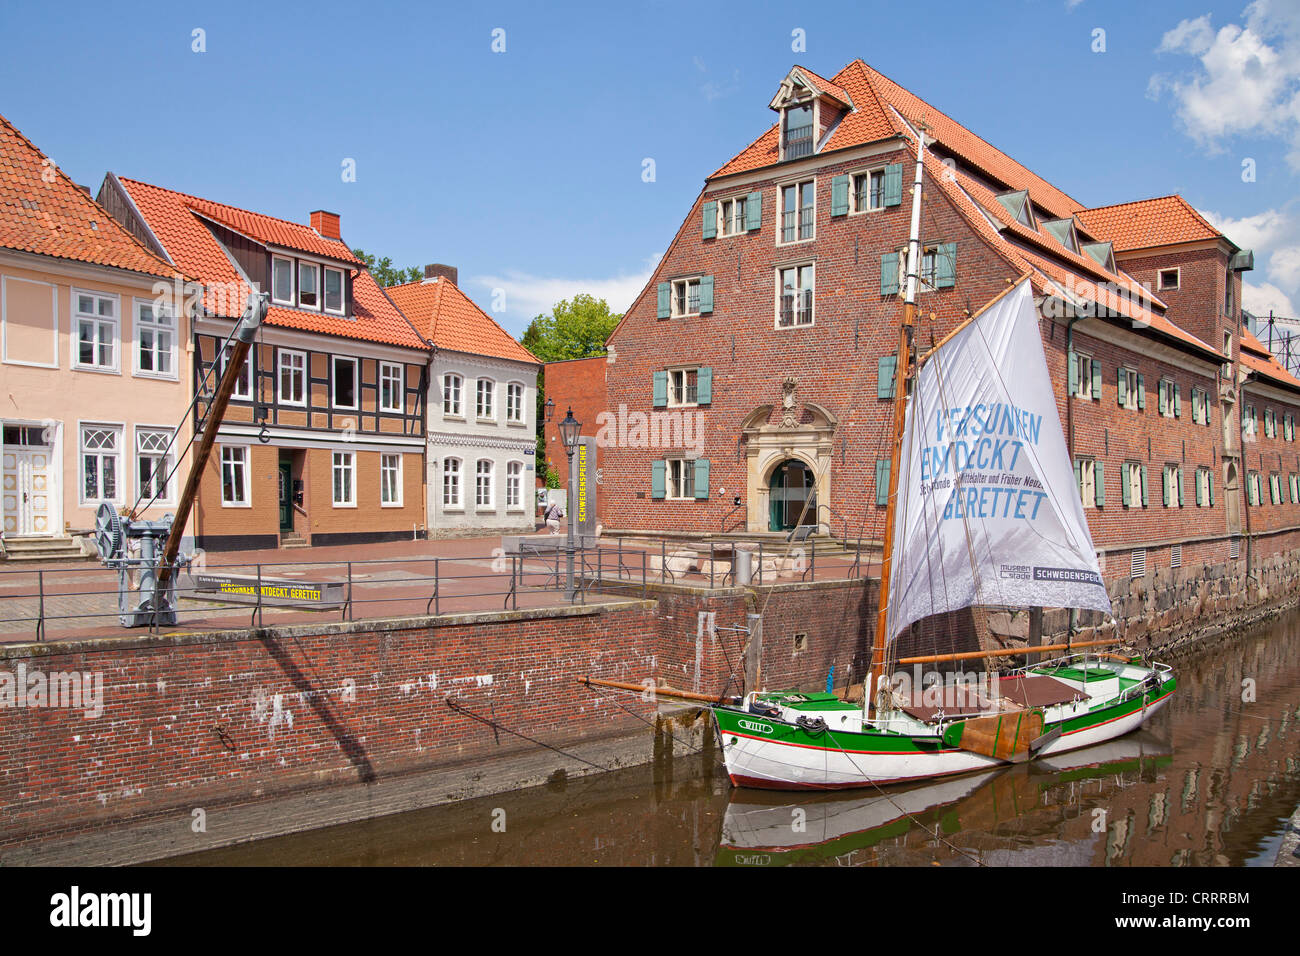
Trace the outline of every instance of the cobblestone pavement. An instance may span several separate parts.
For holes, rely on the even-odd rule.
[[[549,558],[511,557],[502,553],[500,536],[205,554],[198,570],[279,579],[289,582],[312,583],[351,583],[351,608],[317,609],[262,605],[260,621],[263,625],[341,620],[347,615],[354,620],[553,606],[567,603],[561,588],[564,572],[563,550]],[[97,563],[0,566],[0,642],[36,641],[40,621],[43,641],[133,633],[118,624],[118,573]],[[578,558],[580,573],[585,564],[587,576],[636,586],[661,580],[663,563],[670,564],[666,579],[694,586],[722,586],[726,565],[700,560],[697,572],[675,566],[671,556],[680,544],[621,546],[606,539],[599,550]],[[178,625],[166,625],[165,631],[242,628],[258,624],[255,601],[219,602],[191,597],[182,586]],[[852,558],[841,556],[816,560],[816,579],[844,577],[851,570]],[[805,579],[806,566],[786,559],[782,568],[770,567],[766,576],[774,583]],[[517,562],[518,587],[511,591],[512,561]],[[599,590],[585,593],[588,603],[602,600]]]

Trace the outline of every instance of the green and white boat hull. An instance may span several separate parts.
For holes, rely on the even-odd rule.
[[[758,704],[777,708],[781,716],[758,714],[743,705],[713,707],[729,777],[735,786],[787,790],[820,790],[858,788],[988,770],[1013,762],[948,744],[964,717],[926,722],[899,711],[863,722],[861,708],[825,694],[775,693],[750,697]],[[1081,700],[1042,708],[1043,732],[1031,757],[1037,758],[1095,745],[1133,732],[1164,707],[1177,684],[1168,666],[1089,662],[1090,675],[1104,668],[1114,672],[1114,693],[1108,684],[1088,695],[1095,678],[1080,682]],[[1042,674],[1049,665],[1036,665],[1029,673]]]

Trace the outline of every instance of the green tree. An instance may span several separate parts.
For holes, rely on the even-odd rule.
[[[606,354],[605,342],[622,317],[622,313],[612,313],[606,301],[585,293],[578,293],[570,300],[562,300],[554,305],[550,314],[539,315],[530,323],[521,339],[522,344],[543,362],[549,362],[590,357]],[[546,460],[544,429],[544,374],[539,371],[537,387],[537,461],[540,468]],[[556,413],[562,416],[565,411],[557,408]]]
[[[423,270],[418,267],[397,268],[393,267],[391,258],[386,256],[379,260],[375,255],[367,253],[361,248],[351,250],[366,266],[380,286],[387,287],[417,281],[423,278]]]

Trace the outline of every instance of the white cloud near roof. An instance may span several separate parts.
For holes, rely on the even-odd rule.
[[[505,313],[528,321],[537,315],[549,313],[556,303],[580,293],[587,293],[598,299],[605,299],[613,312],[625,312],[649,280],[660,257],[655,255],[648,258],[642,271],[608,277],[574,278],[536,275],[514,270],[498,275],[481,275],[469,277],[469,283],[484,289],[494,296],[497,290],[504,290]]]
[[[1243,11],[1244,25],[1228,24],[1214,31],[1209,14],[1182,21],[1164,34],[1157,53],[1192,56],[1199,60],[1199,67],[1181,75],[1157,74],[1151,77],[1147,94],[1155,99],[1168,92],[1174,101],[1177,115],[1189,136],[1211,152],[1222,151],[1225,140],[1237,133],[1284,137],[1290,144],[1288,163],[1300,169],[1300,7],[1291,0],[1256,0]]]
[[[1254,250],[1257,270],[1243,277],[1243,306],[1250,312],[1267,314],[1271,307],[1275,313],[1291,316],[1297,315],[1291,304],[1300,298],[1300,215],[1293,211],[1297,205],[1293,202],[1277,209],[1269,209],[1251,216],[1232,218],[1206,210],[1197,210],[1228,238],[1242,248]]]
[[[1292,317],[1297,316],[1297,311],[1290,297],[1271,283],[1259,283],[1243,282],[1242,290],[1243,308],[1257,317],[1265,318],[1271,313],[1276,316]]]

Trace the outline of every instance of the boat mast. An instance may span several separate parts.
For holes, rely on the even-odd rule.
[[[895,370],[894,411],[887,505],[880,577],[877,620],[869,682],[864,694],[864,707],[871,707],[874,699],[877,711],[886,668],[887,622],[890,577],[892,568],[894,530],[900,467],[902,434],[904,429],[907,391],[912,375],[912,357],[920,260],[919,234],[921,207],[925,124],[923,120],[916,126],[917,142],[907,263],[905,300]]]

